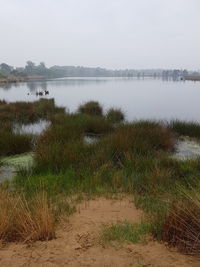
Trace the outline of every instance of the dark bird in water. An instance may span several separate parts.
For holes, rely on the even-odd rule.
[[[37,96],[40,95],[38,96],[43,96],[43,92],[41,90],[40,92],[36,92],[36,96]]]
[[[42,91],[36,92],[36,96],[38,96],[49,95],[49,91],[47,90]]]

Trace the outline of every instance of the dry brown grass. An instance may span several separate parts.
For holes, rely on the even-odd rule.
[[[16,241],[20,241],[27,242],[41,240],[50,240],[55,238],[55,225],[54,218],[51,205],[48,200],[47,195],[43,192],[38,193],[33,196],[30,200],[26,200],[24,196],[20,194],[13,193],[6,190],[1,189],[0,192],[0,239],[7,242]]]
[[[200,195],[195,193],[191,195],[184,191],[180,191],[183,195],[183,200],[173,205],[170,212],[169,216],[164,226],[164,230],[162,235],[162,239],[167,242],[171,246],[177,247],[179,251],[184,253],[189,254],[200,256]]]

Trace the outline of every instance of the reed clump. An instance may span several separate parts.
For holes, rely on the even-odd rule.
[[[172,206],[167,217],[165,222],[163,226],[162,240],[166,242],[171,246],[177,247],[179,251],[188,254],[196,255],[200,256],[200,196],[198,192],[193,192],[193,194],[187,193],[187,191],[182,191],[181,193],[182,197],[175,202]]]
[[[21,194],[14,193],[4,189],[0,189],[0,240],[8,242],[19,241],[27,242],[31,242],[39,240],[50,240],[55,238],[55,219],[52,212],[52,205],[49,201],[46,193],[40,192],[32,196],[32,198],[28,200]]]
[[[129,124],[118,127],[113,134],[111,134],[102,139],[97,146],[97,154],[98,150],[102,158],[106,160],[117,164],[123,166],[125,161],[127,160],[127,156],[131,157],[136,156],[156,156],[157,151],[161,150],[170,151],[174,149],[175,144],[175,140],[173,135],[170,130],[158,124],[141,122],[137,123]]]
[[[124,121],[125,120],[125,116],[121,109],[112,108],[108,110],[106,114],[106,118],[113,123],[119,123]]]
[[[112,133],[114,130],[113,124],[106,119],[107,118],[96,116],[89,116],[85,118],[84,133],[85,135],[98,136],[103,136],[109,133]]]
[[[8,156],[16,154],[19,154],[31,151],[33,147],[33,136],[29,134],[22,134],[14,133],[11,131],[3,129],[4,130],[0,130],[0,156]]]
[[[103,114],[103,109],[99,103],[100,102],[94,101],[90,101],[88,102],[87,102],[79,106],[77,111],[79,112],[77,113],[82,113],[84,114],[98,116],[102,116]]]
[[[50,116],[56,113],[63,113],[65,112],[64,108],[56,107],[54,101],[54,99],[40,99],[39,101],[31,102],[30,103],[26,102],[22,102],[8,103],[5,101],[1,101],[0,106],[0,120],[3,121],[9,121],[13,123],[25,123],[23,124],[32,123],[37,121],[40,119],[49,119]]]
[[[196,138],[200,138],[200,124],[196,122],[188,122],[176,120],[173,120],[169,125],[170,128],[179,135],[182,136],[187,136]]]

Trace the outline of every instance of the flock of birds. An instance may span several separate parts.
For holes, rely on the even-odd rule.
[[[42,91],[36,92],[36,96],[38,96],[49,95],[49,91],[47,90]]]
[[[49,91],[47,90],[43,90],[45,91],[36,91],[36,96],[40,96],[49,95]],[[27,94],[30,95],[30,93]]]

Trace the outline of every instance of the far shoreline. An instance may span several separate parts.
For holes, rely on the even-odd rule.
[[[187,76],[186,75],[185,80],[196,81],[200,81],[200,76],[195,75],[197,76],[189,75],[191,76]]]
[[[35,81],[42,80],[46,79],[42,76],[29,76],[25,77],[12,77],[0,78],[0,84],[16,83],[22,82]]]

